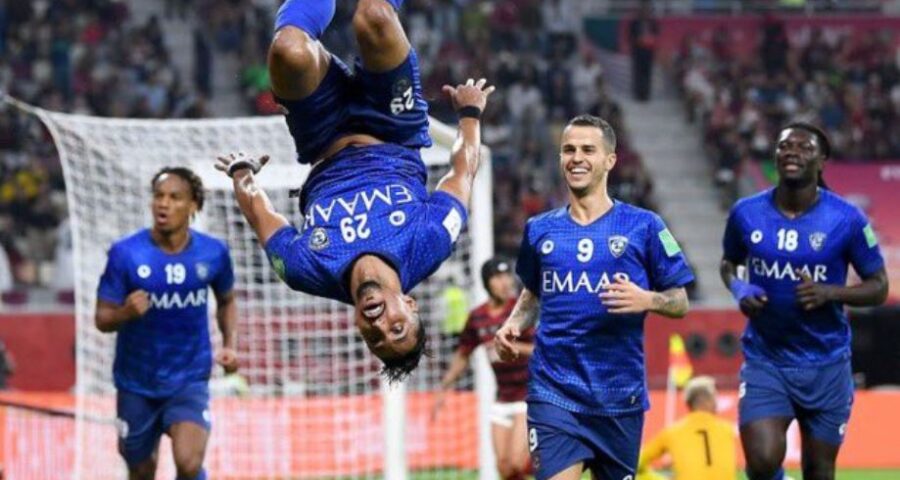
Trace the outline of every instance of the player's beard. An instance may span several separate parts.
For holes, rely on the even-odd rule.
[[[782,182],[785,187],[792,190],[800,190],[804,189],[808,187],[812,184],[817,183],[818,179],[818,174],[814,175],[805,175],[799,178],[783,178]]]

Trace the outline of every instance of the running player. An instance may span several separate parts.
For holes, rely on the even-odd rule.
[[[429,145],[427,104],[422,97],[418,61],[405,35],[396,12],[403,0],[359,0],[352,23],[361,51],[353,73],[317,41],[334,14],[335,0],[287,0],[278,12],[268,63],[274,92],[285,111],[288,125],[297,147],[299,162],[314,165],[301,193],[301,208],[305,215],[305,226],[300,232],[275,211],[253,177],[266,160],[237,156],[219,159],[218,167],[232,176],[238,204],[264,247],[276,273],[293,289],[355,305],[355,322],[369,349],[384,362],[383,374],[390,380],[402,379],[415,369],[425,349],[425,333],[419,324],[416,301],[406,293],[436,270],[450,254],[466,221],[470,192],[480,160],[480,115],[493,88],[472,80],[455,88],[445,86],[460,117],[459,137],[452,150],[451,170],[430,196],[426,190],[427,171],[418,150]]]
[[[177,167],[161,169],[151,180],[153,225],[115,242],[109,251],[106,268],[99,282],[95,323],[101,332],[117,332],[113,375],[117,391],[117,410],[119,433],[119,450],[128,465],[130,480],[155,479],[159,440],[164,432],[170,436],[178,479],[207,479],[202,466],[211,425],[208,384],[212,362],[207,299],[210,286],[217,302],[216,316],[224,343],[215,359],[229,374],[238,368],[235,346],[236,305],[232,291],[234,277],[228,249],[224,242],[189,228],[191,219],[204,205],[204,191],[200,178],[189,169]]]
[[[497,383],[497,398],[491,409],[492,439],[500,477],[507,480],[524,479],[528,466],[528,452],[526,428],[526,397],[528,376],[528,361],[532,348],[533,330],[527,330],[519,340],[520,356],[515,362],[500,362],[493,345],[494,334],[509,316],[515,303],[515,284],[509,262],[494,257],[483,264],[481,272],[484,287],[489,294],[489,300],[471,312],[460,338],[458,348],[441,383],[441,388],[432,411],[433,419],[443,406],[446,392],[450,390],[469,365],[470,357],[475,348],[486,343]]]
[[[527,223],[516,269],[525,287],[510,318],[497,334],[495,343],[502,358],[513,359],[520,354],[515,340],[540,317],[530,367],[528,402],[529,444],[538,479],[577,480],[586,468],[597,478],[612,479],[633,478],[637,467],[644,412],[649,407],[645,379],[643,347],[643,325],[648,310],[670,317],[685,316],[689,302],[684,286],[694,279],[679,246],[660,218],[653,213],[609,198],[607,191],[608,172],[615,166],[615,133],[605,120],[585,114],[571,120],[562,135],[560,165],[569,193],[569,205],[534,217]]]
[[[718,417],[716,413],[717,407],[715,382],[712,377],[700,376],[689,380],[684,389],[684,397],[690,413],[673,425],[666,428],[644,446],[640,456],[637,480],[648,480],[654,477],[649,465],[664,455],[669,454],[674,475],[672,480],[735,480],[737,473],[735,436],[735,425]]]
[[[749,320],[742,340],[745,362],[741,370],[740,401],[740,430],[750,480],[769,480],[783,477],[782,465],[786,449],[786,430],[795,417],[801,426],[803,479],[834,479],[836,459],[850,415],[853,393],[850,358],[850,329],[843,305],[874,306],[886,301],[888,284],[883,260],[872,228],[862,211],[823,186],[822,171],[831,149],[826,135],[817,127],[797,122],[781,129],[774,154],[780,181],[776,187],[738,201],[732,208],[724,234],[721,276]],[[848,266],[852,264],[862,282],[847,287]],[[746,266],[747,279],[737,277],[737,266]]]

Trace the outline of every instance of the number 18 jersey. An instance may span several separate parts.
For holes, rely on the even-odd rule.
[[[841,302],[830,302],[812,311],[806,311],[797,303],[796,286],[802,282],[801,271],[818,283],[843,286],[847,283],[848,265],[852,264],[859,275],[866,278],[885,266],[871,225],[860,210],[828,189],[819,189],[819,200],[803,214],[793,219],[787,217],[776,207],[773,188],[740,200],[732,208],[723,239],[724,258],[737,265],[746,264],[750,283],[764,289],[768,300],[761,313],[750,319],[742,339],[744,355],[749,360],[765,361],[780,366],[804,366],[825,365],[850,357],[850,328]]]

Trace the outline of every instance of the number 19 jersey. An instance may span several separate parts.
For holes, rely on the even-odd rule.
[[[597,296],[604,291],[603,287],[619,278],[626,279],[646,290],[660,291],[686,285],[694,278],[677,243],[660,218],[654,213],[615,200],[613,207],[604,215],[588,225],[579,225],[571,217],[567,206],[533,218],[527,223],[517,265],[517,272],[525,287],[540,299],[540,315],[530,367],[529,401],[546,402],[569,411],[594,415],[617,415],[641,412],[649,408],[645,382],[643,342],[643,329],[646,313],[630,314],[611,314]]]
[[[809,276],[815,283],[845,286],[850,263],[862,277],[868,277],[885,266],[871,225],[860,210],[828,189],[819,189],[819,200],[800,216],[792,219],[785,216],[775,205],[774,188],[740,200],[732,208],[723,239],[724,258],[737,265],[746,264],[750,283],[764,289],[768,300],[762,312],[749,320],[742,339],[744,355],[749,360],[766,361],[777,366],[804,366],[825,365],[850,357],[850,327],[841,302],[830,302],[812,311],[806,311],[797,303],[796,288],[802,281],[801,272]]]

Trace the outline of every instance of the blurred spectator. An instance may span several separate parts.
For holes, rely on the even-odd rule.
[[[632,60],[632,73],[633,93],[636,100],[643,101],[649,100],[651,92],[653,62],[659,28],[658,22],[652,15],[652,7],[649,1],[644,0],[641,5],[637,17],[629,23],[629,37]]]
[[[15,373],[16,365],[14,359],[8,351],[4,342],[0,339],[0,390],[8,390],[9,388],[8,379]]]
[[[712,162],[716,183],[725,190],[724,203],[730,204],[737,192],[734,184],[743,166],[751,162],[768,162],[775,145],[773,136],[780,126],[793,121],[805,121],[820,125],[828,134],[832,143],[832,158],[848,161],[868,161],[900,157],[900,132],[896,127],[900,117],[900,62],[893,32],[863,31],[824,31],[820,28],[812,29],[809,35],[792,45],[788,40],[783,23],[773,16],[763,18],[759,56],[736,56],[722,52],[734,41],[725,27],[715,29],[710,50],[696,41],[696,33],[684,38],[676,63],[676,69],[690,121],[699,120],[703,128],[706,149]]]

